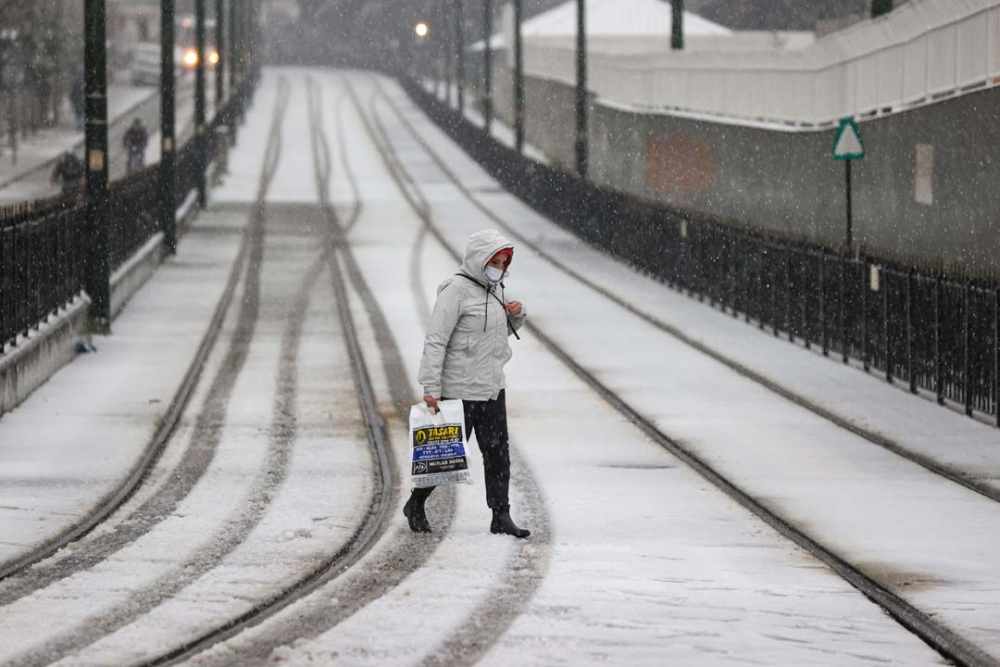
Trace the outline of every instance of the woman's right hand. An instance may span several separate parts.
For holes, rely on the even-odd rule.
[[[438,404],[439,400],[429,395],[424,395],[424,401],[432,415],[435,414],[440,410]]]

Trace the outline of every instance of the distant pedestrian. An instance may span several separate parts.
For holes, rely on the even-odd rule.
[[[50,180],[53,185],[58,185],[64,194],[72,192],[83,186],[85,182],[86,170],[82,160],[71,151],[66,151],[61,155],[57,161]]]
[[[123,135],[123,145],[127,154],[127,173],[130,174],[143,168],[144,166],[145,151],[148,144],[148,132],[141,119],[137,117]]]
[[[459,399],[463,400],[466,436],[474,432],[483,456],[487,503],[492,512],[491,532],[512,535],[519,538],[529,537],[530,532],[517,526],[509,515],[509,496],[510,462],[503,368],[513,354],[507,339],[523,325],[526,314],[520,301],[506,301],[503,281],[513,256],[513,245],[497,231],[490,229],[471,234],[460,271],[447,279],[439,286],[420,364],[419,381],[424,390],[424,400],[430,410],[437,411],[438,400]],[[425,511],[425,501],[435,487],[415,488],[403,511],[413,532],[432,532]]]

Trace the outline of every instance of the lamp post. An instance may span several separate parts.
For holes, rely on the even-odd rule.
[[[455,0],[454,14],[454,18],[456,65],[456,71],[455,75],[457,91],[457,100],[459,113],[464,113],[464,89],[463,85],[465,76],[464,59],[463,30],[464,13],[463,8],[463,0]]]
[[[890,13],[893,9],[893,0],[872,0],[872,16],[873,18]]]
[[[412,27],[417,40],[416,49],[416,61],[409,64],[411,69],[415,74],[422,87],[424,84],[423,78],[428,74],[427,69],[427,48],[426,41],[430,32],[430,28],[426,21],[420,20]]]
[[[87,219],[87,231],[90,239],[86,288],[91,301],[90,320],[93,330],[110,333],[110,268],[107,223],[107,159],[108,139],[107,132],[106,13],[105,0],[85,0],[84,13],[85,52],[84,56],[85,78],[85,124]]]
[[[487,136],[490,136],[493,116],[492,65],[492,0],[484,0],[483,8],[484,12],[483,19],[484,59],[483,65],[484,69],[484,105],[483,109],[484,119],[484,130]]]
[[[161,199],[160,204],[160,226],[164,236],[164,245],[168,254],[177,254],[176,202],[175,112],[174,14],[175,10],[174,0],[161,0],[161,102],[160,106],[161,122],[161,158],[159,170]]]
[[[515,143],[516,149],[519,153],[523,153],[524,145],[524,106],[523,45],[521,26],[523,15],[523,0],[514,0],[514,109]]]
[[[684,4],[683,0],[672,0],[671,5],[672,14],[671,29],[671,50],[684,50],[684,30],[683,26],[684,14]]]
[[[585,0],[577,0],[577,22],[576,65],[577,71],[576,94],[576,164],[578,176],[582,179],[586,179],[588,170],[588,126],[587,101],[587,56],[586,33],[586,5]]]
[[[224,0],[216,0],[215,7],[215,17],[216,21],[215,32],[215,47],[214,52],[218,55],[215,64],[215,114],[218,115],[223,106],[225,94],[224,89],[225,78],[224,73],[224,69],[227,63],[225,55],[224,40],[224,19],[225,15]]]
[[[240,0],[229,0],[229,56],[228,60],[229,66],[229,95],[232,100],[239,89],[239,40],[237,7]],[[237,138],[236,129],[238,111],[236,107],[240,102],[237,97],[231,107],[227,122],[229,129],[230,146],[235,146]]]
[[[206,111],[206,82],[205,71],[206,51],[205,44],[206,40],[205,25],[205,0],[195,0],[196,42],[197,61],[195,67],[195,146],[197,153],[196,165],[197,173],[196,178],[199,207],[204,208],[207,203],[207,185],[205,175],[205,168],[207,161],[207,149],[205,133]]]

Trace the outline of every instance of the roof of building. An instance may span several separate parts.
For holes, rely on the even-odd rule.
[[[672,5],[662,0],[586,0],[586,30],[589,38],[647,37],[668,38],[672,29]],[[558,38],[575,36],[577,28],[577,0],[567,0],[561,4],[524,21],[521,34],[527,39],[536,38]],[[684,11],[684,31],[686,36],[723,36],[732,35],[733,31],[689,11]],[[498,32],[491,38],[491,47],[503,48],[506,43],[503,32]],[[472,46],[472,50],[480,50],[485,47],[480,40]]]
[[[629,36],[652,35],[665,36],[670,34],[672,25],[672,5],[662,0],[588,0],[586,4],[586,27],[588,36]],[[577,28],[577,0],[568,0],[563,3],[524,22],[521,33],[525,36],[553,37],[575,35]],[[686,35],[729,35],[734,31],[685,10],[684,15],[684,31]]]

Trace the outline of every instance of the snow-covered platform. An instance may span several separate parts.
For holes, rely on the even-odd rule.
[[[597,390],[597,382],[660,433],[710,466],[766,509],[967,643],[976,665],[1000,662],[1000,504],[843,428],[852,424],[991,487],[1000,483],[1000,433],[678,294],[587,246],[505,193],[416,109],[394,82],[362,72],[284,69],[267,71],[226,182],[214,197],[234,202],[198,219],[204,243],[188,245],[129,306],[137,334],[123,328],[0,423],[0,457],[17,456],[24,468],[0,465],[0,488],[32,488],[0,521],[11,554],[30,542],[7,539],[21,525],[58,526],[52,507],[82,506],[83,488],[127,470],[127,452],[112,460],[79,460],[80,440],[111,443],[116,421],[73,417],[96,397],[110,413],[115,386],[138,383],[119,403],[119,419],[140,434],[151,429],[150,383],[168,384],[164,350],[200,333],[193,316],[171,317],[165,296],[137,309],[142,297],[204,271],[205,277],[175,308],[211,300],[236,244],[236,213],[254,200],[271,129],[280,126],[277,165],[263,212],[261,246],[243,275],[220,339],[174,438],[134,499],[71,550],[76,561],[37,565],[38,575],[0,583],[0,663],[125,664],[153,660],[194,641],[198,649],[178,655],[190,664],[694,664],[947,665],[947,659],[827,565],[696,472]],[[435,493],[428,507],[434,534],[412,535],[399,511],[407,493],[407,436],[398,403],[420,397],[416,376],[426,320],[439,282],[454,272],[468,233],[495,226],[515,241],[508,295],[524,302],[533,328],[524,332],[508,368],[514,517],[534,531],[525,542],[489,535],[477,450],[472,448],[477,485]],[[370,507],[379,504],[377,463],[362,421],[346,345],[354,332],[389,437],[390,513],[366,550],[315,585],[298,581],[353,544]],[[35,456],[31,447],[8,446],[11,425],[47,429],[66,458]],[[233,634],[204,639],[216,628],[252,616],[295,585],[309,591]],[[697,349],[692,341],[836,416],[835,423]],[[347,240],[331,244],[329,216],[324,191]],[[150,361],[126,372],[118,365],[131,354]],[[616,301],[591,288],[574,273],[616,295]],[[49,491],[44,476],[67,482]]]

